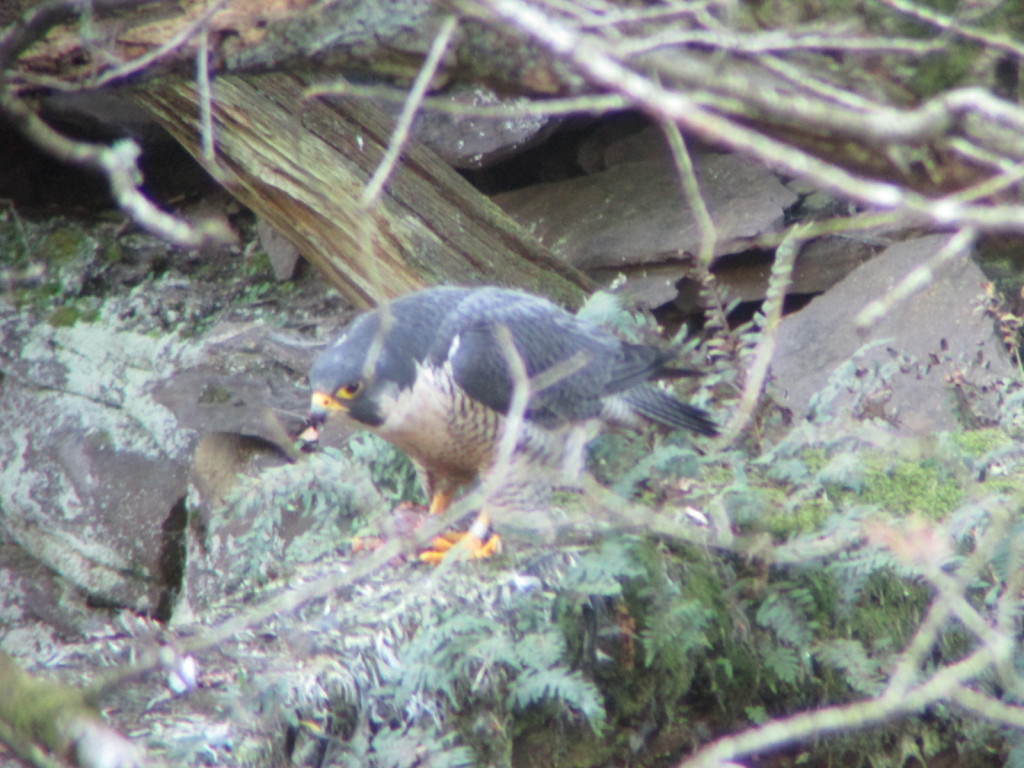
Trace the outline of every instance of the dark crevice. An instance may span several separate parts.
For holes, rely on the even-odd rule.
[[[161,537],[161,549],[158,561],[158,571],[157,576],[159,595],[153,617],[164,623],[170,619],[177,598],[183,586],[187,554],[186,532],[188,523],[188,515],[185,497],[181,497],[172,508],[162,526]]]

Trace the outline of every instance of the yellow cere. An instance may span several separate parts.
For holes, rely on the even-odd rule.
[[[326,393],[317,391],[312,393],[311,400],[313,409],[330,410],[343,410],[344,406],[334,397]]]

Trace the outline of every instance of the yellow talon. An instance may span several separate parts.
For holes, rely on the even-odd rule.
[[[491,531],[489,516],[486,511],[481,511],[468,532],[447,532],[436,537],[431,542],[431,548],[421,553],[419,559],[423,562],[437,565],[456,547],[461,547],[468,559],[481,559],[490,557],[501,551],[501,538]]]
[[[434,538],[431,543],[431,548],[422,552],[419,556],[420,561],[436,566],[457,547],[464,550],[468,559],[481,559],[488,558],[500,552],[502,548],[500,536],[493,534],[483,541],[469,532],[463,533],[453,532]]]

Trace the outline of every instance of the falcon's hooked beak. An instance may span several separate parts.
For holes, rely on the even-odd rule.
[[[314,391],[311,397],[311,408],[307,419],[308,427],[298,436],[307,446],[311,446],[319,440],[319,429],[326,421],[329,415],[333,412],[347,410],[344,404],[336,398],[324,392]]]

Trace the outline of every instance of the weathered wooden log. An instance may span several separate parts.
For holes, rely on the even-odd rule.
[[[410,143],[377,204],[365,209],[359,202],[366,182],[378,165],[391,137],[391,119],[366,102],[346,101],[335,104],[303,100],[304,81],[293,74],[218,77],[213,84],[213,115],[217,167],[211,169],[233,195],[284,234],[350,301],[361,307],[429,285],[450,283],[518,286],[574,306],[589,282],[582,274],[557,259],[428,149]],[[194,82],[169,78],[140,88],[134,95],[179,142],[202,162],[198,121],[198,96]]]

